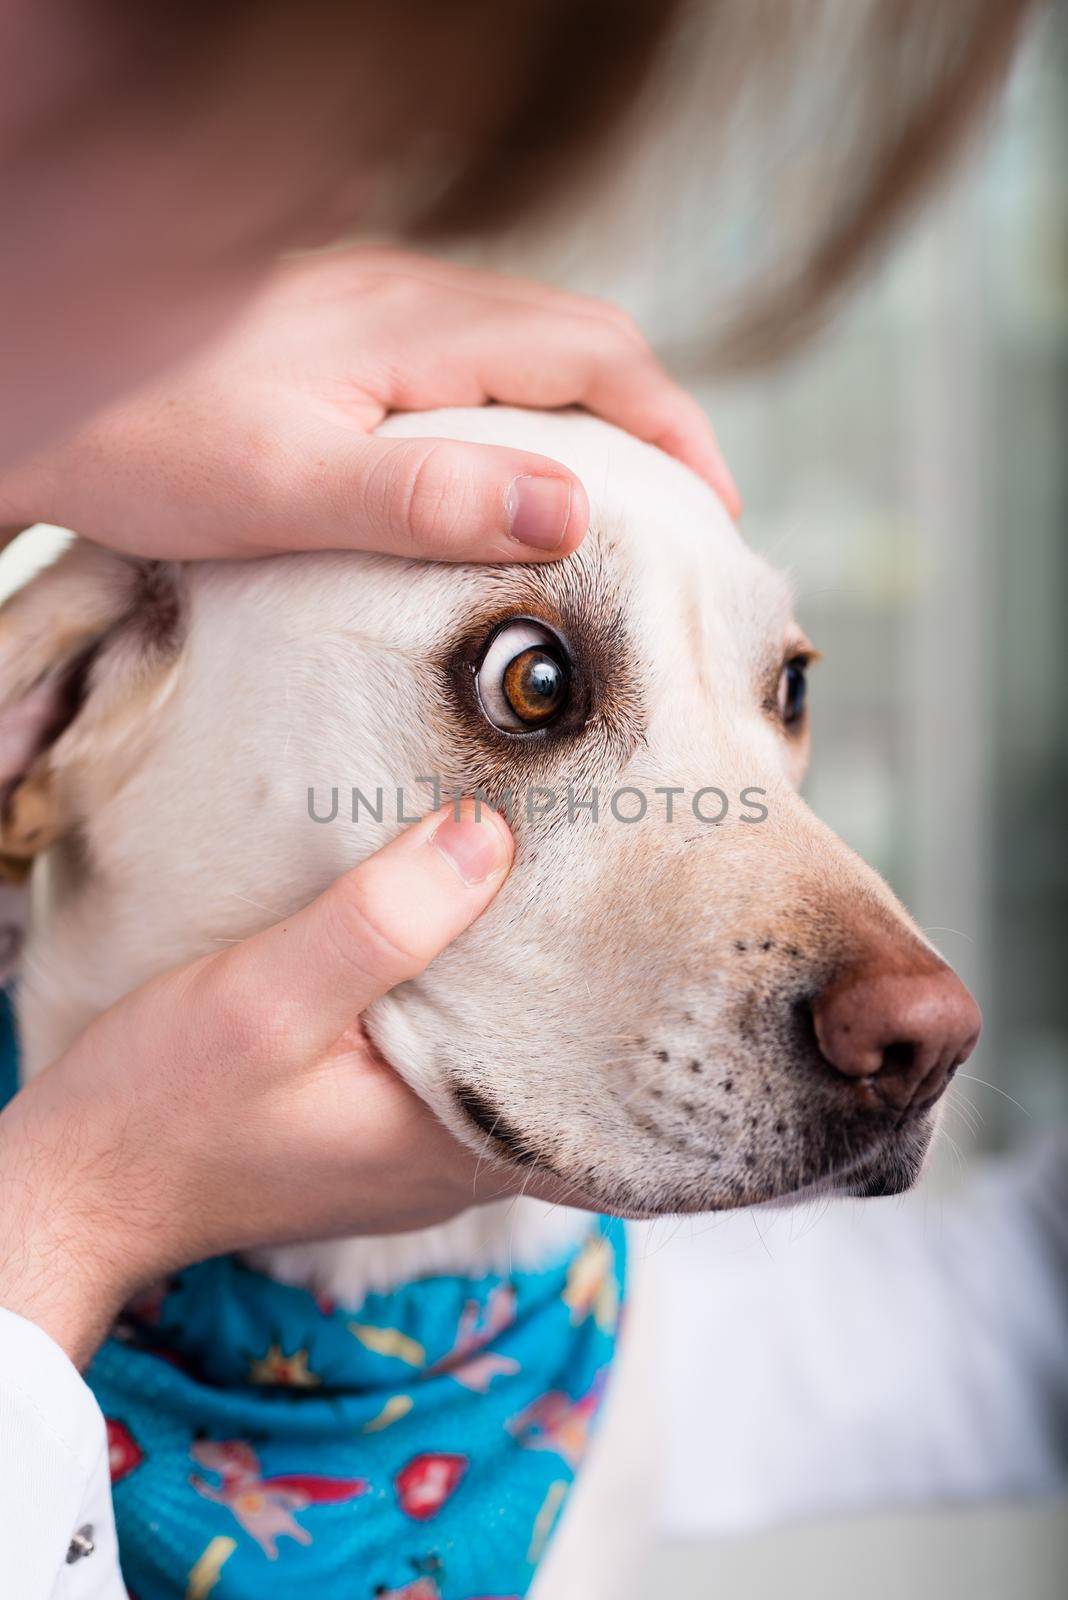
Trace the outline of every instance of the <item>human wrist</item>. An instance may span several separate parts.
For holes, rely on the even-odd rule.
[[[98,1188],[106,1170],[71,1126],[43,1119],[29,1089],[21,1091],[0,1116],[0,1305],[39,1325],[80,1368],[88,1363],[122,1305],[151,1269],[141,1265],[133,1237],[104,1204]]]

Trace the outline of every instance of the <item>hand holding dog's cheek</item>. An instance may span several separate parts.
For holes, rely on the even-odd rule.
[[[571,553],[587,531],[589,508],[585,488],[569,468],[544,456],[499,446],[376,436],[374,431],[391,412],[500,403],[536,408],[583,407],[675,455],[712,483],[733,515],[741,509],[738,494],[703,412],[665,372],[630,320],[610,306],[542,286],[391,251],[365,249],[333,253],[285,268],[224,342],[189,366],[97,418],[35,461],[0,478],[0,522],[56,521],[113,548],[164,558],[241,557],[295,549],[358,548],[433,559],[504,562],[553,559]]]
[[[60,1060],[28,1084],[0,1117],[0,1303],[37,1321],[79,1361],[88,1358],[124,1298],[159,1274],[221,1251],[343,1234],[404,1231],[444,1220],[473,1203],[476,1161],[368,1045],[357,1019],[371,1001],[417,973],[488,906],[508,873],[512,839],[500,817],[466,803],[458,820],[449,808],[418,823],[334,884],[304,910],[242,944],[151,981],[98,1018]]]

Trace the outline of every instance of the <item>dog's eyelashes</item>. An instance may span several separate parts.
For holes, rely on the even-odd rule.
[[[491,637],[477,672],[476,683],[481,706],[489,720],[498,728],[510,732],[527,732],[546,726],[566,708],[570,692],[570,664],[563,645],[549,629],[529,619],[517,619],[501,625]]]

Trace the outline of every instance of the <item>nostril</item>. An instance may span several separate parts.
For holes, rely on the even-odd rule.
[[[895,1041],[884,1047],[882,1064],[879,1071],[888,1073],[907,1072],[913,1066],[917,1052],[917,1045],[910,1041]]]
[[[817,1045],[827,1065],[857,1086],[861,1105],[890,1106],[899,1111],[935,1103],[953,1073],[977,1042],[981,1021],[974,1000],[949,968],[931,963],[916,969],[854,968],[812,1001],[811,1015]]]

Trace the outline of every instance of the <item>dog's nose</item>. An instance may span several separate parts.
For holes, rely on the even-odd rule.
[[[816,1038],[825,1061],[856,1086],[863,1103],[873,1109],[920,1110],[936,1102],[957,1067],[969,1057],[981,1032],[981,1014],[973,997],[951,969],[941,964],[928,970],[890,971],[876,967],[849,972],[815,999],[812,1009]]]

